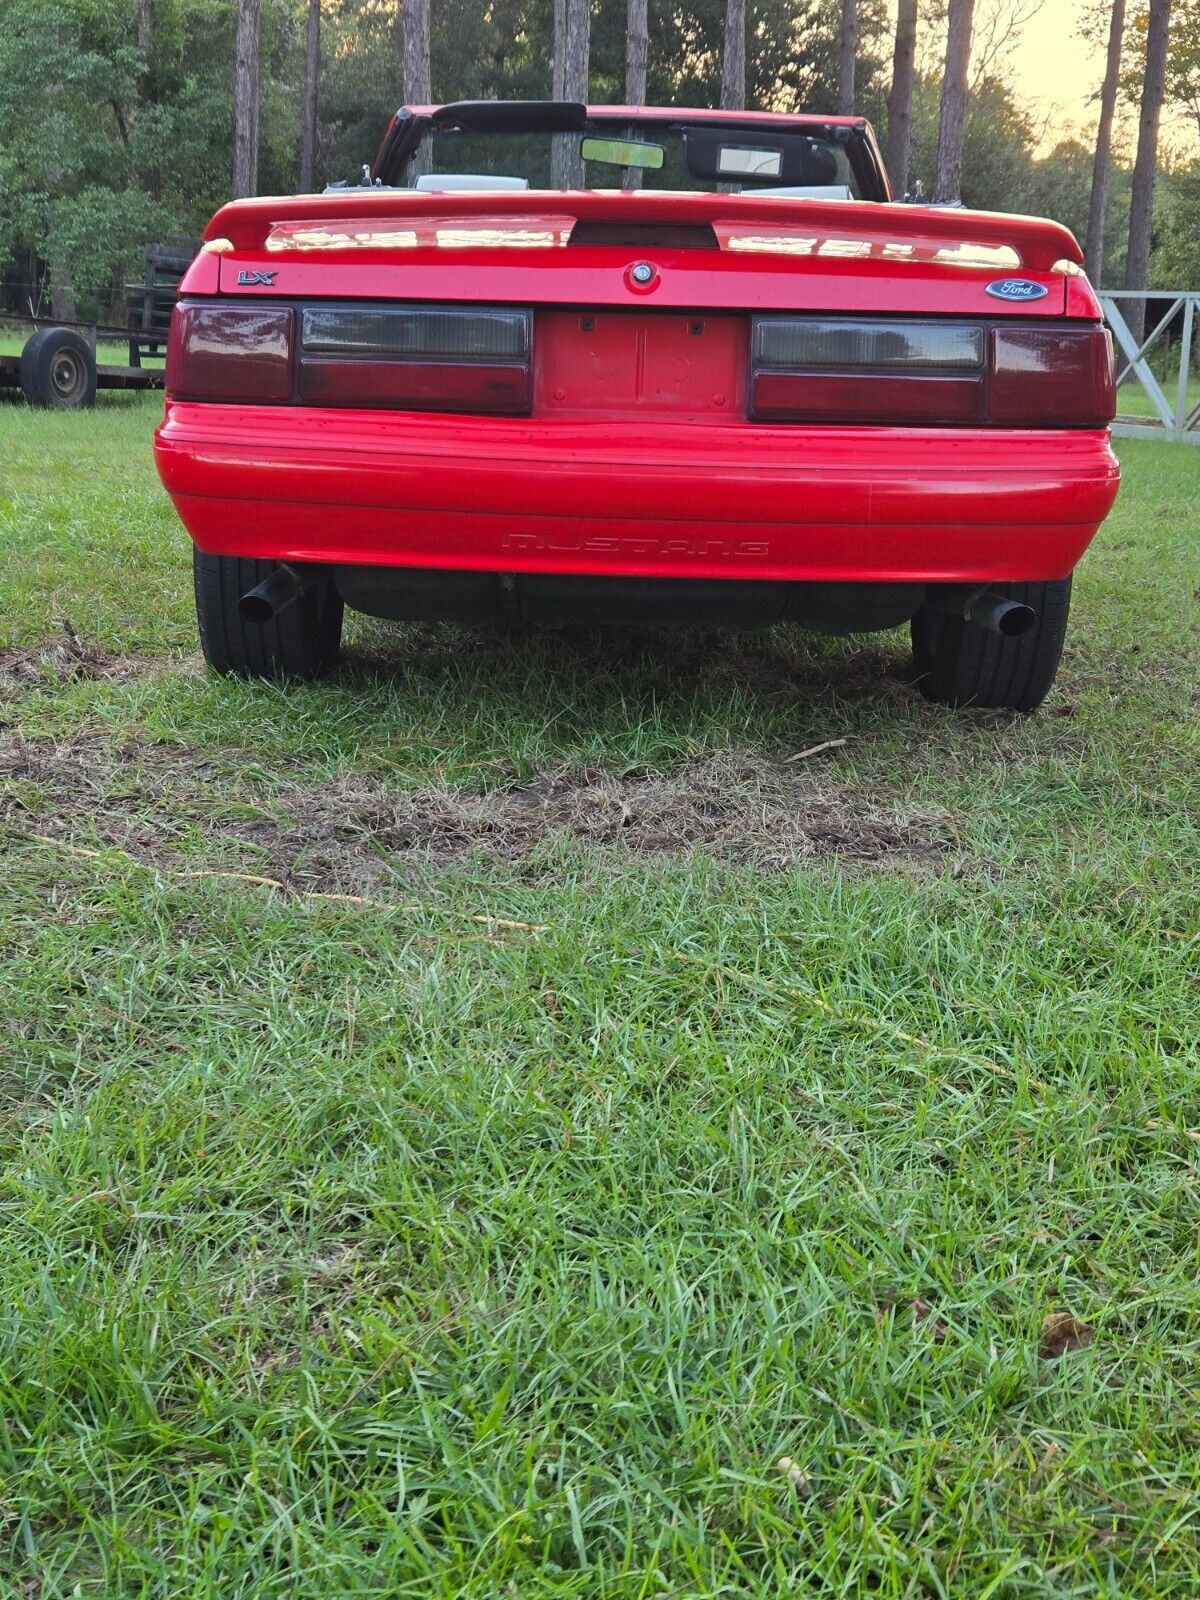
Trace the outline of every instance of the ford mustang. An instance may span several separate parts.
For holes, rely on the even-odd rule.
[[[206,660],[220,672],[313,677],[336,663],[345,605],[388,619],[521,619],[544,625],[678,623],[737,627],[786,622],[836,634],[911,625],[916,684],[938,703],[1033,710],[1051,689],[1064,639],[1073,570],[1113,503],[1119,479],[1107,429],[1114,413],[1113,350],[1072,234],[1052,221],[895,202],[871,127],[863,119],[526,102],[464,102],[398,111],[363,182],[314,195],[234,201],[213,217],[173,314],[156,464],[192,539],[199,629]]]

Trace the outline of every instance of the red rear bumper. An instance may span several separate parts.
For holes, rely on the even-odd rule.
[[[670,423],[491,418],[169,402],[154,444],[159,472],[193,538],[204,551],[290,560],[630,576],[887,581],[996,581],[1059,578],[1071,571],[1114,502],[1120,473],[1106,431],[1013,431]]]

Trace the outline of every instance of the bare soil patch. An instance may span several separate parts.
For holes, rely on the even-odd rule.
[[[27,688],[79,680],[128,681],[162,665],[162,661],[128,654],[108,654],[83,641],[70,622],[64,620],[60,637],[28,647],[11,647],[0,651],[0,688]]]
[[[753,859],[769,870],[782,870],[795,860],[833,854],[864,862],[942,853],[948,820],[944,813],[902,813],[887,805],[883,797],[747,760],[737,763],[716,759],[692,764],[672,774],[640,773],[621,775],[590,767],[541,772],[526,783],[471,792],[429,789],[398,796],[346,782],[325,797],[340,828],[359,831],[400,856],[416,852],[440,863],[480,852],[522,862],[547,838],[562,834],[604,848],[620,847],[636,854],[679,855],[696,848],[740,862]]]
[[[117,846],[144,862],[168,868],[197,864],[233,866],[275,878],[299,892],[372,893],[403,869],[444,868],[475,858],[535,867],[538,850],[565,839],[632,856],[681,857],[694,850],[777,873],[801,861],[830,858],[867,868],[936,869],[954,843],[952,821],[943,810],[900,810],[885,792],[836,782],[815,769],[775,766],[755,756],[710,758],[666,774],[646,771],[623,774],[588,766],[539,772],[529,780],[473,789],[427,787],[411,791],[357,775],[321,782],[287,780],[269,793],[192,752],[130,744],[116,747],[88,735],[60,742],[0,735],[0,778],[6,779],[0,815],[16,833],[38,833],[89,846]]]

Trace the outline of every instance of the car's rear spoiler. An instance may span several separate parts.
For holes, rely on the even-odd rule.
[[[1054,221],[1018,215],[895,204],[658,191],[542,191],[437,193],[364,187],[340,192],[298,197],[260,197],[232,202],[218,210],[205,232],[206,241],[227,239],[238,250],[261,249],[276,224],[354,219],[372,226],[387,220],[403,221],[484,218],[555,227],[585,220],[646,224],[709,224],[720,232],[751,225],[764,231],[804,229],[867,240],[883,246],[916,240],[1012,249],[1030,272],[1049,272],[1060,263],[1083,264],[1082,250],[1069,230]]]

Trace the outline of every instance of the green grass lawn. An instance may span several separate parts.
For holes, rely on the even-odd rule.
[[[1118,388],[1117,411],[1119,419],[1159,421],[1158,415],[1150,399],[1135,377],[1130,377]],[[1178,375],[1176,371],[1167,375],[1157,375],[1160,386],[1170,406],[1174,408],[1176,404]],[[1189,408],[1200,402],[1200,379],[1191,378],[1188,383],[1187,390]]]
[[[693,636],[626,644],[353,623],[344,672],[318,687],[254,687],[205,677],[194,646],[188,547],[149,462],[154,400],[113,398],[87,416],[0,406],[0,754],[4,780],[0,929],[0,1593],[19,1597],[586,1597],[591,1600],[748,1596],[1160,1597],[1200,1593],[1200,795],[1197,458],[1188,448],[1129,442],[1119,506],[1082,566],[1060,685],[1034,718],[927,707],[903,682],[906,640]],[[796,764],[786,757],[831,738],[847,742]]]
[[[0,325],[0,356],[20,355],[33,330],[32,324],[23,328],[7,323]],[[99,363],[110,365],[127,365],[129,360],[129,347],[127,342],[100,339],[97,343],[97,359]]]

